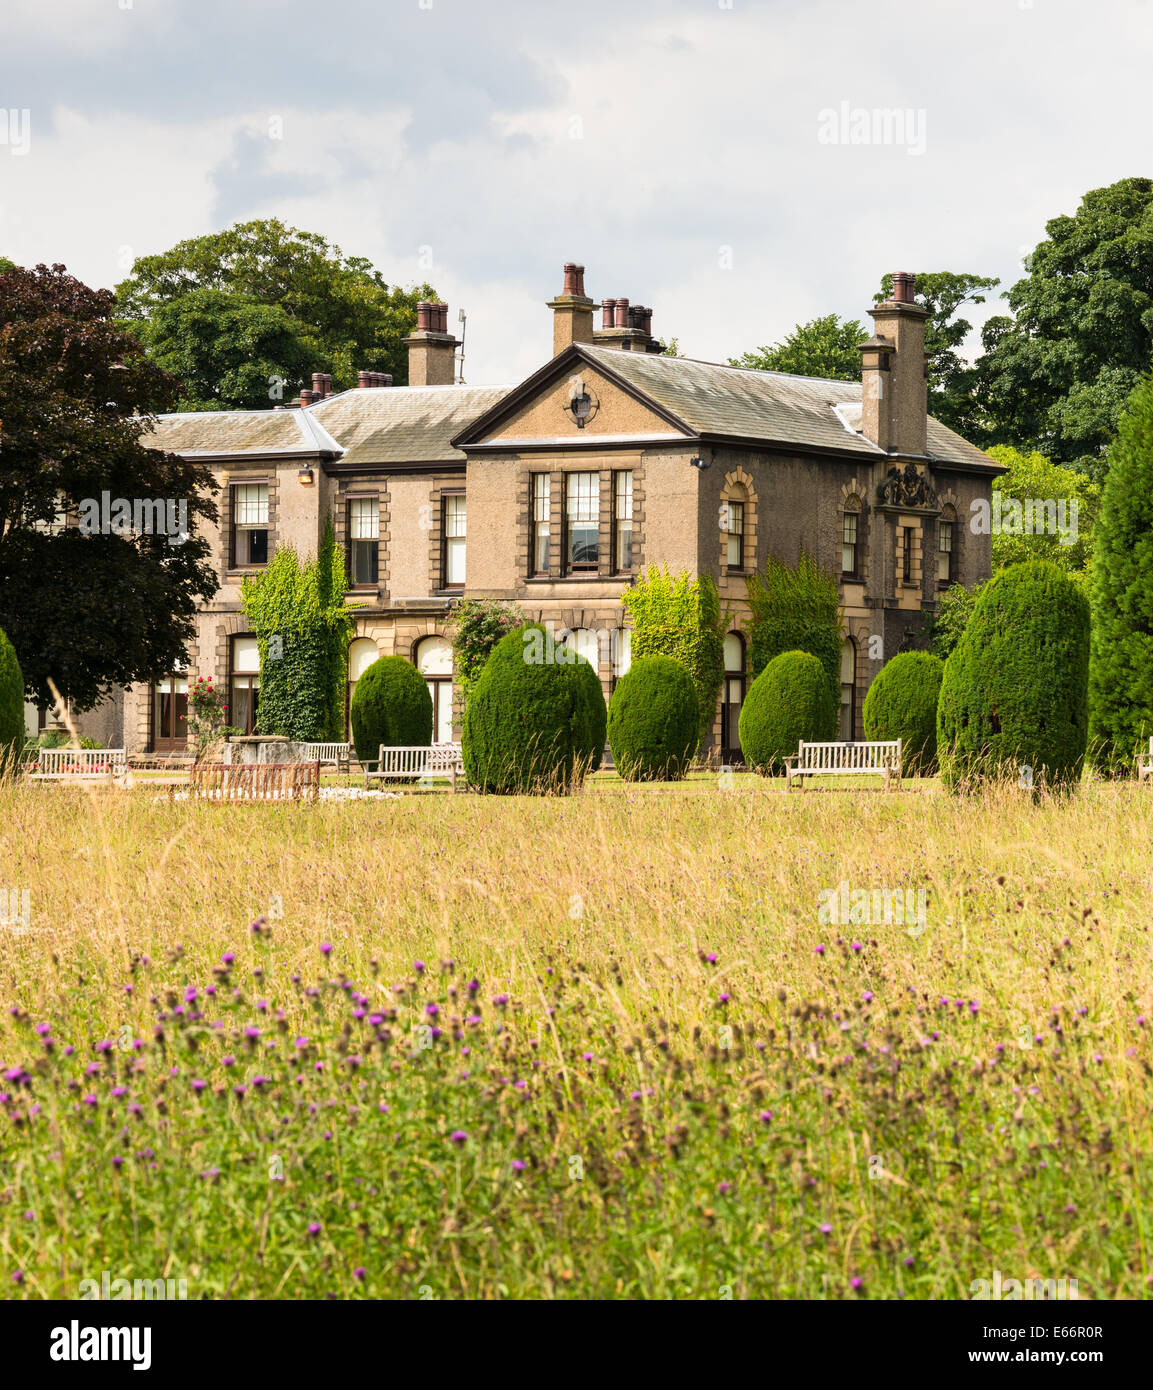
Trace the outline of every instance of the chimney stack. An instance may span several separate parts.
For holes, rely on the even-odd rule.
[[[593,341],[599,346],[617,349],[643,352],[649,350],[649,333],[645,325],[645,314],[652,314],[642,306],[630,306],[629,298],[602,299],[602,327],[593,334]]]
[[[311,390],[307,388],[302,388],[300,395],[300,406],[303,408],[310,406],[313,402],[315,398],[315,393]]]
[[[574,343],[591,343],[593,339],[593,319],[594,303],[585,293],[584,282],[585,266],[574,263],[566,263],[563,268],[563,288],[560,295],[547,303],[553,314],[553,350],[555,356]]]
[[[927,373],[924,342],[925,323],[930,311],[915,302],[915,275],[899,271],[893,275],[892,296],[869,310],[875,329],[874,335],[859,347],[862,354],[862,434],[885,451],[900,456],[924,456],[927,446]]]
[[[420,301],[417,306],[417,324],[414,334],[403,340],[409,351],[409,384],[413,386],[450,385],[455,383],[457,339],[447,329],[448,304],[441,302]],[[378,374],[378,384],[385,385],[384,374]],[[387,382],[391,386],[391,377]]]

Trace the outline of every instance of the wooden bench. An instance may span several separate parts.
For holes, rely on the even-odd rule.
[[[456,776],[464,773],[462,746],[458,743],[446,743],[426,746],[380,746],[378,759],[364,764],[364,787],[368,788],[370,779],[427,779],[437,777],[447,778],[454,793],[456,789]]]
[[[791,790],[793,780],[797,779],[804,790],[803,778],[807,776],[842,775],[879,775],[884,778],[885,790],[889,791],[894,777],[899,790],[901,779],[901,739],[891,741],[863,742],[800,742],[797,754],[785,759],[786,790]]]
[[[105,782],[110,786],[115,781],[123,781],[128,771],[125,749],[78,749],[63,747],[53,749],[39,748],[24,764],[25,774],[30,781]]]
[[[1147,753],[1138,753],[1137,758],[1137,773],[1138,781],[1142,782],[1145,778],[1153,776],[1153,735],[1149,740],[1149,749]]]
[[[189,792],[195,798],[232,802],[281,801],[304,799],[314,801],[318,798],[320,787],[320,762],[315,760],[307,763],[198,764],[191,769],[189,775]]]
[[[318,761],[323,765],[333,765],[338,772],[349,773],[351,753],[351,743],[322,742],[320,743],[306,743],[302,745],[306,761]]]

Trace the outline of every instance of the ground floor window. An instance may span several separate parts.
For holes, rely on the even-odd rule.
[[[453,742],[453,720],[452,649],[447,640],[439,635],[423,638],[417,645],[415,655],[415,663],[426,681],[433,704],[433,721],[432,738],[435,743]]]
[[[841,683],[840,728],[839,738],[843,741],[851,741],[855,740],[856,716],[856,648],[852,637],[846,637],[842,642],[840,679]]]
[[[185,747],[187,739],[188,693],[187,674],[176,672],[154,683],[152,697],[152,746],[154,751],[161,752],[179,751]]]
[[[725,674],[722,695],[722,730],[721,745],[722,757],[726,763],[742,761],[739,737],[739,719],[746,688],[746,656],[744,639],[740,633],[729,632],[724,639],[724,656]]]
[[[348,675],[346,717],[346,727],[351,741],[351,729],[350,714],[352,698],[357,682],[364,673],[379,657],[379,651],[376,642],[369,638],[358,638],[350,643],[348,655]]]
[[[253,636],[240,636],[232,638],[230,692],[228,722],[246,735],[256,734],[260,682],[257,638]]]

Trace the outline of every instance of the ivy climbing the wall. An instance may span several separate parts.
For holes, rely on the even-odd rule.
[[[260,697],[257,720],[259,732],[306,741],[341,740],[344,731],[348,649],[354,621],[345,597],[348,590],[343,549],[337,544],[329,524],[316,558],[302,562],[291,546],[280,547],[264,571],[242,581],[242,601],[251,631],[257,636],[260,661]]]

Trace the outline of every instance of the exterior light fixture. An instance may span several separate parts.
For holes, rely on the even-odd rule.
[[[690,466],[703,471],[710,466],[710,461],[704,457],[698,456],[690,459]]]
[[[303,486],[312,486],[314,482],[314,477],[313,470],[308,467],[301,467],[298,472],[298,482]]]

